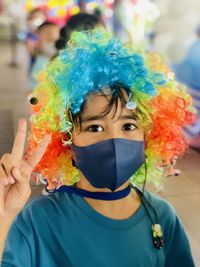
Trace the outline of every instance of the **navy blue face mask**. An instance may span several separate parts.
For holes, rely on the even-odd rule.
[[[129,140],[129,139],[114,138],[90,145],[82,147],[72,144],[72,150],[74,151],[76,158],[76,167],[82,172],[85,177],[94,187],[99,188],[108,188],[114,191],[122,185],[129,180],[129,179],[139,168],[145,161],[144,145],[144,141]]]

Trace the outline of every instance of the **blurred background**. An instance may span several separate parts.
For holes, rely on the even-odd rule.
[[[149,187],[149,189],[167,199],[172,203],[182,219],[190,239],[196,265],[200,267],[200,258],[199,254],[200,242],[200,110],[200,0],[194,0],[84,0],[8,0],[0,0],[0,156],[6,152],[10,152],[17,126],[18,119],[22,117],[29,118],[30,110],[30,95],[33,89],[37,84],[37,75],[45,67],[49,60],[55,57],[61,49],[65,48],[72,32],[76,30],[81,31],[93,29],[99,27],[103,27],[125,42],[131,42],[136,47],[152,52],[157,52],[161,54],[171,69],[177,80],[186,86],[192,96],[194,105],[197,111],[196,121],[189,127],[184,129],[184,133],[189,142],[190,148],[186,156],[176,164],[176,169],[165,178],[164,187],[159,190]],[[42,181],[35,182],[31,180],[32,192],[32,197],[45,192]]]

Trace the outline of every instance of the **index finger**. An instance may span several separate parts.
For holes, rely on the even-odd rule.
[[[50,135],[45,135],[36,149],[33,154],[28,160],[27,162],[29,166],[33,169],[35,168],[35,167],[39,162],[42,158],[45,152],[47,147],[51,140],[51,139]]]
[[[26,139],[27,123],[25,119],[20,119],[18,123],[18,130],[15,138],[13,147],[11,152],[14,162],[18,165],[22,159],[24,150],[25,142]],[[19,166],[15,166],[17,167]]]

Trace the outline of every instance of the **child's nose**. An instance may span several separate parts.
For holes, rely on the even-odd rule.
[[[122,138],[124,138],[123,132],[122,132],[118,130],[114,128],[116,127],[111,126],[109,130],[107,130],[105,135],[105,139]]]

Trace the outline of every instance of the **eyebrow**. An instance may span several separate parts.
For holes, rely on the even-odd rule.
[[[82,122],[86,122],[98,120],[105,120],[105,116],[101,115],[95,115],[93,116],[89,116],[82,118]],[[136,122],[137,118],[136,114],[131,114],[129,115],[123,115],[119,116],[118,120],[125,120],[129,119],[130,120],[135,120]]]

